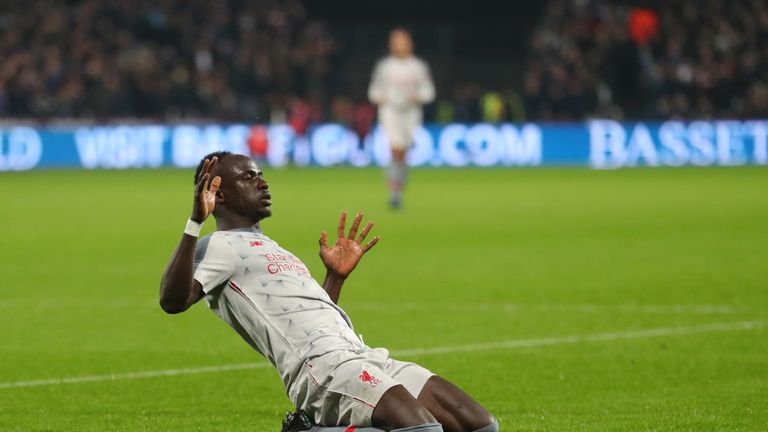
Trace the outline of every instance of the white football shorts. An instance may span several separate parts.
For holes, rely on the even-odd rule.
[[[359,353],[354,351],[335,351],[306,361],[293,384],[289,396],[297,408],[306,411],[319,426],[370,426],[373,410],[385,392],[395,385],[403,385],[414,398],[418,397],[426,383],[434,374],[428,370],[414,363],[400,361],[390,358],[388,350],[380,347]]]
[[[379,109],[379,123],[386,136],[391,148],[404,150],[411,148],[414,144],[414,132],[421,123],[421,116],[420,112],[413,110],[409,110],[401,111],[393,109]]]

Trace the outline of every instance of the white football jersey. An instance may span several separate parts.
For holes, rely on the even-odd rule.
[[[435,96],[435,90],[426,63],[414,56],[403,58],[389,56],[377,62],[368,92],[369,98],[374,102],[384,100],[379,106],[380,109],[398,111],[420,111],[421,105],[431,102]]]
[[[354,332],[351,322],[345,312],[332,301],[326,292],[311,276],[307,268],[300,260],[257,229],[245,228],[216,232],[199,240],[196,251],[194,279],[202,285],[209,308],[235,330],[256,350],[263,355],[276,367],[289,393],[304,360],[338,350],[362,352],[366,347]]]

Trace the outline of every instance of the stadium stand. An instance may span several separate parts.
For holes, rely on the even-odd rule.
[[[523,95],[528,116],[535,119],[577,119],[592,115],[617,118],[627,117],[656,119],[667,118],[758,117],[768,115],[768,4],[759,0],[680,0],[651,3],[655,7],[646,9],[632,6],[632,2],[568,0],[553,0],[549,4],[541,22],[531,38],[529,60],[526,67]]]
[[[370,126],[371,108],[359,95],[361,89],[332,78],[342,66],[343,46],[353,45],[348,35],[338,35],[323,21],[311,16],[302,0],[221,1],[139,0],[130,2],[89,0],[7,2],[0,10],[0,117],[37,119],[64,118],[105,120],[123,118],[160,120],[199,119],[288,123],[300,130],[315,122],[330,120],[352,125],[363,134]],[[529,35],[528,50],[517,73],[497,72],[506,83],[436,77],[439,101],[426,112],[430,121],[579,120],[590,117],[660,119],[664,118],[761,117],[768,115],[768,3],[758,0],[676,0],[672,1],[550,0]],[[478,76],[487,77],[490,71],[478,68]]]
[[[226,119],[269,119],[270,108],[288,107],[294,94],[311,95],[323,92],[323,81],[330,71],[329,60],[336,46],[322,23],[308,18],[302,2],[296,0],[226,1],[221,2],[164,0],[111,1],[89,0],[64,2],[31,0],[0,12],[0,115],[15,117],[147,117],[156,118],[195,117]]]

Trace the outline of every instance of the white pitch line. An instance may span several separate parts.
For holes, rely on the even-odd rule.
[[[391,351],[392,356],[425,356],[429,355],[530,347],[570,344],[582,342],[614,341],[624,339],[632,339],[705,333],[724,331],[761,329],[767,325],[764,321],[742,321],[742,322],[710,324],[692,327],[676,327],[601,333],[594,334],[499,341],[497,342]],[[168,376],[190,375],[271,367],[268,362],[254,362],[248,363],[162,370],[110,374],[10,382],[0,383],[0,389],[45,386],[50,385],[71,384],[135,379]]]
[[[271,364],[264,362],[254,362],[248,363],[188,368],[121,373],[111,374],[46,379],[0,383],[0,389],[20,387],[31,387],[51,385],[109,381],[169,376],[187,375],[218,372],[263,368],[271,366]]]
[[[542,305],[532,304],[497,303],[439,303],[435,304],[417,303],[398,303],[398,310],[417,310],[437,308],[454,312],[478,312],[491,311],[514,312],[541,312],[550,313],[554,311],[560,311],[586,313],[604,313],[608,312],[658,314],[718,314],[722,315],[755,312],[749,309],[726,305],[650,305],[628,304],[605,305],[591,304],[546,304]],[[360,310],[391,311],[391,309],[381,305],[356,302],[345,303],[345,308],[350,311]]]
[[[452,353],[479,351],[498,349],[506,349],[555,345],[572,344],[582,342],[613,341],[623,339],[631,339],[716,332],[721,331],[744,330],[756,329],[764,327],[766,323],[762,321],[745,321],[732,323],[721,323],[690,327],[682,327],[662,328],[594,334],[514,340],[456,346],[427,348],[423,349],[402,350],[397,352],[393,352],[393,355],[410,356],[417,356]]]

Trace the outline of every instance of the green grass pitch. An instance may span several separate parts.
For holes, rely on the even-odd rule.
[[[576,169],[414,169],[403,212],[388,211],[381,170],[327,169],[265,170],[273,192],[273,217],[262,224],[265,232],[305,261],[317,279],[325,275],[317,254],[317,237],[324,228],[333,234],[340,210],[365,211],[382,239],[347,282],[340,301],[370,346],[384,346],[458,383],[498,417],[503,431],[764,431],[768,419],[768,169],[750,168],[595,170]],[[258,366],[263,360],[201,303],[177,317],[164,314],[157,305],[158,282],[190,212],[193,174],[188,170],[150,171],[57,171],[2,174],[0,336],[0,431],[276,431],[290,405],[274,370]],[[253,368],[142,377],[125,373],[236,365],[256,362]],[[95,377],[93,381],[68,383],[28,381]]]

